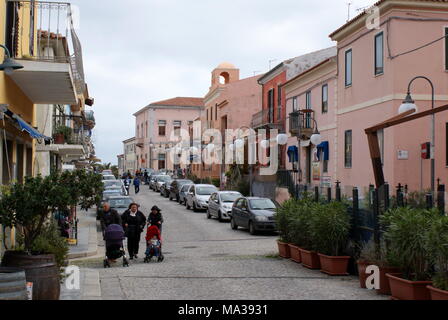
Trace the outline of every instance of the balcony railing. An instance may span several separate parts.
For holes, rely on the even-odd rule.
[[[315,129],[314,112],[312,109],[305,109],[303,110],[297,111],[290,113],[289,118],[289,125],[290,133],[294,136],[300,137],[300,139],[305,140],[309,139],[313,133]]]
[[[70,3],[37,1],[19,1],[9,0],[7,3],[7,33],[6,44],[10,50],[14,58],[28,60],[44,62],[66,63],[70,64],[71,69],[77,94],[83,94],[86,89],[84,78],[84,71],[81,45],[75,30],[71,7]]]
[[[279,119],[275,120],[274,117],[274,111],[272,108],[271,110],[267,109],[264,109],[252,115],[252,128],[257,129],[265,127],[265,128],[270,129],[278,129],[279,131],[283,131],[284,129],[284,125],[283,120],[285,119]]]

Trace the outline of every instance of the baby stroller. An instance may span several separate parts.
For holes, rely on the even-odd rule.
[[[104,268],[110,268],[110,260],[114,261],[122,257],[123,259],[123,267],[128,267],[129,263],[126,256],[124,245],[125,233],[122,226],[116,224],[112,224],[107,227],[104,234],[104,238],[106,243],[106,256],[104,262]]]
[[[144,259],[144,263],[149,263],[154,255],[155,255],[154,249],[150,248],[151,244],[150,245],[151,239],[155,236],[157,236],[158,241],[159,239],[160,245],[159,254],[157,258],[157,262],[161,262],[165,259],[164,258],[162,251],[162,241],[160,229],[156,226],[152,226],[148,227],[147,233],[146,235],[147,249],[145,253],[146,255]]]

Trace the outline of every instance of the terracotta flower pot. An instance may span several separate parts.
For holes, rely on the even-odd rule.
[[[320,260],[318,255],[317,252],[313,251],[309,251],[301,248],[299,248],[301,256],[302,264],[304,266],[310,269],[320,269]]]
[[[321,268],[321,272],[323,272],[329,275],[335,276],[350,275],[347,271],[348,265],[349,259],[350,261],[350,256],[329,256],[318,253],[319,258],[320,260]]]
[[[63,134],[54,134],[54,143],[57,144],[63,144],[65,143],[65,139]]]
[[[278,240],[277,239],[278,248],[280,257],[286,258],[288,259],[291,257],[289,245],[286,243],[282,242]]]
[[[430,300],[431,298],[430,292],[427,286],[433,283],[430,281],[411,281],[406,279],[400,278],[401,274],[392,274],[388,273],[385,275],[389,278],[389,283],[392,295],[391,299],[396,300]]]
[[[358,261],[357,261],[359,277],[360,287],[365,289],[366,287],[366,281],[368,276],[366,273],[366,269],[369,265],[373,264],[366,260],[360,260]]]
[[[430,292],[431,300],[448,300],[448,291],[442,290],[429,285],[427,287]]]
[[[383,267],[379,266],[380,278],[380,289],[376,289],[377,294],[386,295],[391,295],[391,291],[389,283],[389,279],[386,276],[387,273],[393,274],[395,273],[399,273],[401,269],[394,267]]]
[[[294,245],[290,244],[289,243],[290,253],[290,259],[295,262],[300,263],[302,262],[301,257],[300,248]]]

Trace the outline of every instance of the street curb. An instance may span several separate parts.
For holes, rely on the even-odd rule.
[[[90,257],[94,256],[98,254],[98,250],[97,229],[97,220],[95,220],[95,222],[90,223],[89,228],[89,237],[88,250],[84,252],[69,253],[68,256],[68,260],[83,258]]]

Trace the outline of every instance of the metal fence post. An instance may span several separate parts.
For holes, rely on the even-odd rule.
[[[403,188],[400,182],[397,187],[396,196],[397,202],[397,206],[399,207],[403,207],[404,205],[404,199],[402,189]]]
[[[437,206],[441,214],[444,215],[445,213],[445,186],[446,185],[442,184],[438,186],[437,202]]]
[[[426,201],[426,208],[428,209],[432,209],[433,207],[433,197],[432,193],[427,193],[425,197]]]
[[[341,182],[339,181],[340,180],[336,181],[336,201],[340,202],[341,200],[341,190],[340,186]]]
[[[375,246],[377,254],[381,253],[380,252],[380,236],[379,219],[379,215],[380,207],[379,202],[378,189],[373,190],[373,207],[374,237]]]
[[[359,195],[358,188],[354,186],[352,195],[353,201],[353,228],[355,237],[355,241],[359,241],[361,240],[359,226],[360,222],[359,215]]]
[[[315,186],[314,191],[314,200],[316,203],[319,202],[319,187],[317,186]]]
[[[331,195],[332,197],[331,192],[331,187],[328,187],[327,190],[327,202],[331,202]]]

